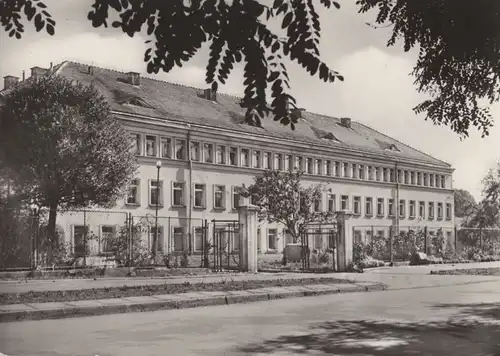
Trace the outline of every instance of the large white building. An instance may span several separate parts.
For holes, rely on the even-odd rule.
[[[59,75],[96,86],[109,102],[114,114],[128,129],[135,145],[140,166],[138,174],[125,200],[118,202],[112,213],[107,212],[88,214],[85,222],[100,236],[114,232],[117,224],[121,224],[127,212],[137,220],[144,216],[155,217],[156,199],[159,199],[160,237],[158,248],[164,250],[190,250],[195,252],[201,248],[200,229],[202,219],[236,220],[238,198],[234,187],[252,184],[253,177],[268,169],[288,170],[298,166],[306,172],[305,184],[324,183],[328,189],[319,209],[350,210],[354,214],[355,238],[363,238],[368,231],[385,235],[391,226],[411,227],[450,228],[454,226],[453,205],[452,166],[417,150],[360,123],[347,118],[335,118],[302,110],[295,112],[300,118],[295,131],[272,120],[264,120],[262,129],[245,124],[239,98],[214,92],[142,77],[137,73],[127,73],[70,62],[64,62],[47,70],[37,67],[32,69],[32,75]],[[287,240],[281,227],[263,223],[259,226],[258,245],[261,252],[281,251]],[[58,223],[67,232],[66,239],[78,246],[82,230],[81,217],[68,215],[59,219]],[[6,90],[18,84],[16,77],[5,77]],[[159,188],[157,184],[157,161],[161,161]]]

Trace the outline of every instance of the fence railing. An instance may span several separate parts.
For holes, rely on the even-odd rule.
[[[369,257],[385,261],[408,261],[414,251],[424,252],[428,255],[450,260],[490,260],[497,257],[500,253],[500,229],[483,229],[479,228],[445,227],[406,226],[355,226],[353,230],[354,246],[354,260]]]

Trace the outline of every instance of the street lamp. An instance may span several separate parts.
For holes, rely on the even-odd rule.
[[[160,181],[159,183],[160,169],[162,165],[162,164],[161,160],[156,162],[157,174],[156,188],[157,192],[156,196],[155,213],[155,230],[152,249],[152,252],[153,264],[156,256],[156,247],[158,239],[158,211],[160,196]]]

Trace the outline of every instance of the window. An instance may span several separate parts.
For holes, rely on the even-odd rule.
[[[156,251],[160,251],[160,252],[164,250],[164,241],[163,226],[157,226],[156,244],[155,249]],[[150,226],[149,228],[148,235],[149,245],[152,249],[153,248],[153,244],[155,240],[155,226]]]
[[[430,174],[429,177],[429,183],[430,187],[434,187],[435,176],[434,174]]]
[[[307,158],[306,161],[306,171],[308,174],[312,174],[314,173],[313,160],[312,158]]]
[[[349,208],[349,197],[346,195],[342,195],[341,198],[341,210],[348,210]]]
[[[394,210],[394,203],[393,199],[388,199],[388,214],[391,218],[392,217],[395,215]]]
[[[186,145],[185,140],[180,139],[176,139],[175,141],[176,149],[175,147],[176,155],[176,159],[182,160],[185,159],[185,149]]]
[[[389,172],[390,178],[390,182],[395,182],[395,173],[394,169],[390,169]]]
[[[200,143],[198,142],[193,142],[193,140],[190,144],[190,151],[191,160],[194,161],[200,161]]]
[[[238,151],[237,147],[230,147],[229,152],[229,164],[233,166],[237,166],[238,164],[238,155],[237,151]]]
[[[256,150],[255,149],[252,153],[252,167],[255,168],[260,168],[261,166],[261,152]]]
[[[322,202],[321,197],[318,197],[320,198],[314,200],[314,211],[317,212],[321,212],[322,210],[322,206],[321,208]]]
[[[283,170],[283,162],[282,154],[278,153],[275,153],[274,156],[274,169],[277,170]]]
[[[293,168],[293,156],[291,155],[285,155],[285,165],[284,170],[287,171],[291,171]]]
[[[324,169],[323,171],[325,175],[331,176],[333,175],[332,166],[332,162],[328,160],[325,160],[324,163]]]
[[[138,179],[133,179],[130,184],[129,187],[126,202],[126,204],[133,205],[140,205],[140,199],[139,195],[140,189],[140,180]]]
[[[365,166],[363,165],[359,165],[359,171],[358,178],[363,180],[366,179],[365,176]]]
[[[225,207],[225,186],[221,185],[214,185],[214,208],[217,209],[224,209]]]
[[[365,200],[365,215],[368,216],[372,216],[373,214],[373,198],[371,197],[366,197]]]
[[[419,201],[419,218],[424,219],[425,217],[425,202],[421,201],[420,203]]]
[[[349,164],[347,163],[343,163],[343,177],[349,177],[349,171],[348,173],[349,168]]]
[[[352,164],[352,178],[358,178],[358,170],[357,166],[359,165],[356,164]]]
[[[403,179],[403,172],[401,170],[397,170],[397,181],[398,183],[402,183],[404,182]]]
[[[434,202],[429,202],[428,205],[428,218],[430,219],[434,219]]]
[[[406,215],[406,210],[405,212],[406,205],[406,201],[404,200],[400,200],[399,203],[399,216],[400,218],[404,218]]]
[[[163,196],[163,191],[162,187],[163,183],[162,181],[153,180],[149,180],[149,204],[150,206],[154,206],[159,205],[160,207],[163,203],[162,194]]]
[[[320,159],[316,159],[315,162],[315,172],[317,175],[321,175],[323,174],[322,171],[322,161]]]
[[[387,168],[383,168],[383,180],[384,182],[388,182],[388,170]]]
[[[271,169],[272,167],[272,157],[270,152],[265,152],[263,157],[263,168],[266,169]]]
[[[275,229],[268,229],[268,249],[275,250],[277,249],[277,230]]]
[[[340,162],[335,162],[335,176],[340,177],[341,173],[341,169],[340,166],[341,168]]]
[[[203,228],[201,227],[195,227],[194,230],[194,251],[198,252],[203,250]]]
[[[157,141],[156,136],[148,135],[146,135],[146,156],[154,157],[157,155],[156,152],[156,143]]]
[[[415,172],[410,172],[410,183],[413,185],[415,185]]]
[[[180,252],[184,250],[184,228],[182,227],[173,227],[173,243],[174,251],[176,252]]]
[[[131,134],[131,151],[137,155],[141,155],[141,135],[139,134],[137,134],[133,133],[135,134]]]
[[[451,220],[452,216],[452,205],[451,203],[447,203],[446,206],[446,218],[447,220]]]
[[[172,195],[172,201],[173,199],[172,205],[175,207],[183,207],[184,205],[184,183],[182,182],[173,182],[172,187],[173,192]]]
[[[439,219],[439,220],[443,219],[443,203],[439,202],[437,204],[437,219]]]
[[[172,158],[172,139],[166,137],[162,137],[161,140],[161,156],[164,158]]]
[[[353,199],[354,205],[354,209],[353,213],[357,215],[361,214],[361,197],[357,196],[356,195]]]
[[[423,176],[423,180],[424,180],[423,184],[424,186],[428,186],[429,184],[428,178],[428,174],[424,173]]]
[[[446,186],[446,179],[444,175],[442,176],[441,177],[441,188],[445,188]]]
[[[378,198],[377,201],[377,216],[380,217],[384,216],[384,198]]]
[[[88,246],[85,241],[86,237],[86,233],[89,229],[85,226],[80,225],[77,225],[73,226],[73,238],[74,254],[76,257],[80,257],[84,256],[86,251],[85,251]]]
[[[204,146],[203,152],[204,158],[204,162],[207,163],[213,163],[213,144],[209,143],[204,143],[203,148]]]
[[[328,211],[330,212],[334,212],[336,207],[336,196],[337,195],[329,193],[331,194],[328,194]]]
[[[205,208],[206,202],[206,193],[205,195],[206,189],[206,185],[204,184],[195,184],[194,187],[194,208]]]
[[[300,172],[303,168],[303,158],[300,156],[296,156],[295,159],[295,169],[299,170]]]
[[[221,145],[217,145],[216,152],[216,163],[219,164],[226,164],[226,146]]]
[[[244,167],[248,167],[250,166],[249,157],[249,149],[241,149],[241,165]]]
[[[368,166],[368,179],[370,180],[374,180],[374,170],[372,166]]]
[[[114,248],[113,239],[115,235],[115,226],[112,226],[104,225],[100,227],[100,252],[106,253],[107,252],[112,252]]]
[[[378,230],[377,232],[377,236],[383,238],[385,238],[385,231],[383,230]]]
[[[416,212],[416,201],[414,200],[410,200],[409,205],[409,216],[411,219],[415,218]]]
[[[240,194],[238,192],[238,188],[240,187],[234,186],[232,188],[232,208],[235,209],[239,207],[240,198]]]

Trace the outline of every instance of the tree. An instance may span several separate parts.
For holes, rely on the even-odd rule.
[[[456,189],[454,192],[454,209],[456,217],[465,218],[469,217],[477,208],[477,204],[474,198],[470,192],[466,190],[462,189]]]
[[[483,180],[484,187],[483,188],[483,195],[484,197],[476,207],[471,215],[467,225],[471,227],[494,228],[500,227],[500,160],[494,168],[489,170],[489,171]]]
[[[94,205],[108,206],[113,204],[123,193],[136,171],[136,158],[132,152],[129,137],[124,127],[110,114],[110,110],[105,98],[99,95],[96,89],[56,76],[48,76],[18,87],[3,97],[3,101],[0,105],[0,156],[6,166],[15,174],[16,186],[21,189],[25,197],[25,203],[49,208],[48,234],[50,239],[55,239],[56,216],[58,208],[84,207]]]
[[[258,216],[260,221],[266,221],[270,223],[280,223],[287,229],[295,242],[299,241],[303,234],[311,224],[320,223],[331,223],[336,215],[334,212],[326,211],[320,211],[323,209],[315,209],[315,204],[321,204],[322,196],[325,191],[325,187],[319,184],[307,187],[303,187],[300,182],[304,172],[297,171],[291,172],[286,172],[275,170],[266,170],[262,176],[255,176],[254,183],[247,188],[243,188],[240,193],[245,197],[253,197],[253,200],[260,209]]]
[[[226,81],[235,64],[244,61],[245,92],[241,104],[246,110],[247,124],[261,126],[261,119],[272,113],[275,120],[294,128],[298,118],[292,113],[297,101],[289,93],[290,84],[286,66],[287,60],[300,64],[307,72],[326,82],[344,79],[320,60],[319,46],[321,26],[315,2],[311,0],[276,0],[272,2],[253,0],[173,0],[167,1],[95,0],[88,15],[94,27],[108,26],[108,17],[120,17],[111,24],[132,37],[145,27],[150,38],[144,59],[149,73],[167,72],[191,59],[204,43],[211,43],[205,81],[215,89]],[[479,130],[485,137],[493,123],[488,108],[480,105],[482,101],[493,103],[499,100],[500,50],[500,2],[492,0],[465,1],[461,0],[356,0],[360,12],[377,12],[376,23],[393,29],[387,46],[394,46],[397,39],[402,39],[405,52],[418,47],[419,55],[413,71],[417,90],[432,96],[413,109],[418,113],[426,113],[426,118],[437,124],[446,125],[463,137],[468,136],[471,125]],[[23,30],[22,13],[33,22],[37,31],[44,30],[52,36],[55,31],[55,22],[40,0],[7,0],[0,3],[0,23],[11,37],[21,38]],[[322,6],[340,8],[339,2],[330,0],[320,0]],[[267,102],[266,89],[271,91],[271,104]],[[281,23],[281,31],[272,30],[272,26]]]

